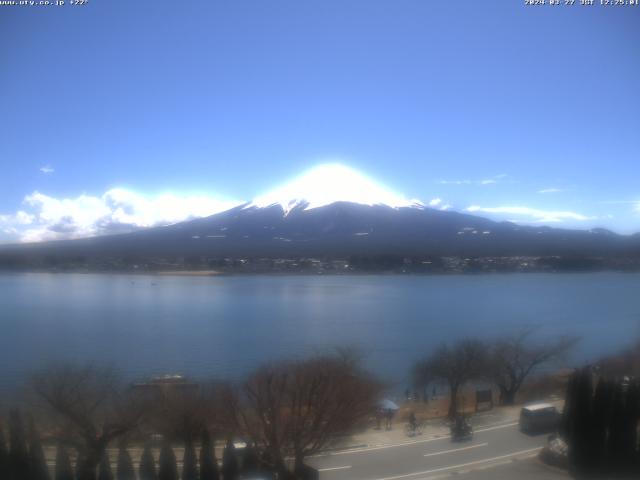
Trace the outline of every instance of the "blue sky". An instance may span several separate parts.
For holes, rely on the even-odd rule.
[[[96,224],[115,213],[122,222],[143,227],[208,213],[260,195],[322,162],[346,163],[402,195],[496,218],[580,228],[605,227],[624,233],[640,231],[640,27],[640,7],[524,6],[524,1],[473,1],[377,0],[209,1],[91,0],[83,7],[0,7],[0,165],[0,241],[34,240],[101,233]]]

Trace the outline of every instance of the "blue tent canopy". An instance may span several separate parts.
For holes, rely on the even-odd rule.
[[[399,410],[399,406],[394,402],[388,399],[382,399],[378,404],[379,408],[383,410],[392,410],[394,411]]]

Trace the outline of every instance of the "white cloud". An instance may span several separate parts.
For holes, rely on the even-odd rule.
[[[543,210],[534,208],[517,206],[483,207],[477,205],[473,205],[465,209],[469,212],[475,213],[477,212],[495,214],[502,214],[515,215],[522,218],[516,220],[521,222],[526,221],[537,223],[559,223],[567,221],[581,221],[592,220],[596,217],[590,217],[574,212],[569,211]]]
[[[55,172],[55,170],[52,166],[48,165],[43,165],[45,166],[40,167],[39,171],[44,174],[47,175],[51,174]]]
[[[444,185],[469,185],[473,183],[472,181],[468,180],[441,180],[437,183]]]
[[[0,224],[10,224],[8,223],[19,225],[28,225],[32,223],[34,219],[34,216],[21,210],[12,215],[0,215]]]
[[[441,198],[434,198],[428,202],[428,206],[432,208],[444,211],[448,210],[452,208],[452,205],[445,203],[444,202]]]
[[[438,183],[442,185],[478,185],[482,186],[493,185],[499,183],[508,178],[508,174],[500,174],[485,179],[479,180],[471,180],[467,179],[457,180],[439,180]]]
[[[547,194],[558,193],[563,192],[563,189],[557,188],[546,188],[537,191],[538,194]]]
[[[102,196],[81,195],[74,198],[56,198],[36,191],[24,199],[25,209],[9,215],[0,215],[0,229],[8,239],[26,242],[84,237],[104,234],[131,231],[139,228],[165,225],[193,218],[208,216],[229,209],[243,202],[221,200],[213,197],[202,195],[181,195],[167,194],[152,196],[143,195],[120,187],[106,191]]]

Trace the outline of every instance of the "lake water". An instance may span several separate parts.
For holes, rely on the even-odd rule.
[[[429,276],[245,276],[191,277],[96,274],[0,274],[0,390],[15,386],[32,369],[68,360],[114,365],[133,377],[172,372],[201,377],[239,378],[263,361],[326,350],[338,345],[357,345],[365,352],[367,367],[402,386],[412,363],[442,342],[466,336],[488,337],[516,331],[526,325],[537,325],[537,335],[546,339],[569,333],[583,337],[572,361],[579,362],[626,346],[640,338],[640,274],[597,273],[593,274],[512,274]]]

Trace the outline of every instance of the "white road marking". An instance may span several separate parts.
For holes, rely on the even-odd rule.
[[[455,472],[446,473],[427,477],[422,477],[419,479],[414,480],[433,480],[445,478],[452,478],[452,473],[459,474],[467,474],[473,472],[486,470],[495,468],[501,466],[506,465],[510,465],[512,461],[511,459],[507,459],[501,461],[495,462],[485,465],[480,466],[475,468],[471,468],[463,470],[459,470]],[[531,453],[533,454],[524,455],[518,458],[523,459],[527,459],[535,456],[535,453]]]
[[[330,453],[313,455],[307,458],[317,458],[331,456],[360,453],[385,449],[402,447],[405,446],[431,442],[440,440],[450,438],[450,435],[442,435],[442,436],[419,440],[393,444],[359,448],[348,450],[344,450]],[[514,426],[519,424],[519,421],[510,423],[477,429],[475,433],[495,430]]]
[[[320,469],[318,469],[319,472],[323,472],[337,470],[341,470],[353,468],[350,466],[340,466],[338,467],[332,467]]]
[[[472,449],[480,447],[487,446],[488,444],[486,441],[485,443],[473,445],[465,447],[437,452],[425,454],[424,457],[428,457],[445,454],[461,451]]]
[[[393,480],[427,474],[460,468],[479,464],[492,462],[515,456],[522,455],[543,449],[542,447],[533,448],[519,451],[508,454],[490,458],[474,461],[461,464],[448,466],[435,469],[388,477],[380,478],[376,480]]]
[[[477,432],[481,432],[494,430],[513,426],[518,425],[519,425],[519,422],[511,422],[509,423],[496,425],[494,426],[482,428],[475,430]]]

